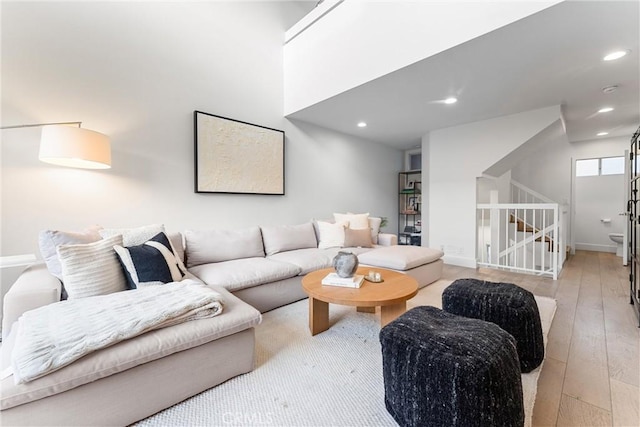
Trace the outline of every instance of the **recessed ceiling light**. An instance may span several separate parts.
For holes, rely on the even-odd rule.
[[[600,132],[596,135],[599,136],[603,136],[608,135],[608,132]]]
[[[605,113],[610,112],[614,110],[614,108],[610,107],[605,107],[598,110],[598,113]]]
[[[362,122],[362,121],[357,124],[358,127],[363,128],[367,126],[367,123],[366,122]]]
[[[623,57],[627,55],[630,51],[631,50],[620,50],[618,51],[612,52],[606,55],[603,59],[605,61],[609,61],[618,59]]]
[[[446,104],[453,104],[457,102],[457,98],[453,97],[450,97],[442,101]]]
[[[609,86],[602,88],[603,93],[605,93],[607,94],[615,92],[618,88],[618,85],[612,85],[610,86]]]

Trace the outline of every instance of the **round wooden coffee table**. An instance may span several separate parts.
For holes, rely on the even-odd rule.
[[[415,279],[407,275],[390,270],[370,267],[360,267],[356,274],[367,275],[369,271],[375,271],[380,273],[384,281],[380,283],[373,283],[365,280],[360,288],[351,288],[325,285],[321,284],[322,279],[328,274],[335,271],[332,267],[315,271],[305,275],[302,281],[303,288],[309,296],[309,326],[312,336],[329,329],[329,303],[354,306],[361,312],[375,312],[375,307],[381,306],[381,328],[406,311],[406,301],[417,294],[418,284]]]

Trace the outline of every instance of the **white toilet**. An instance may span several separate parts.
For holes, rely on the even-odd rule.
[[[623,253],[623,234],[621,233],[611,233],[608,235],[611,240],[617,244],[616,255],[620,257],[622,257]]]

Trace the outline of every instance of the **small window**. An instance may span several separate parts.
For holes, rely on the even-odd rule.
[[[584,160],[576,160],[576,176],[578,177],[591,176],[595,176],[599,175],[599,159],[588,159]]]
[[[611,175],[624,174],[624,157],[612,157],[610,158],[605,158],[601,159],[601,175]]]
[[[611,175],[624,174],[625,157],[610,157],[608,158],[600,158],[592,159],[576,160],[576,177],[596,176],[603,175]]]

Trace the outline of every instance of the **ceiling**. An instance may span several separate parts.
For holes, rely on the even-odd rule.
[[[566,1],[521,20],[292,114],[289,117],[382,143],[400,149],[408,149],[419,146],[422,135],[434,130],[555,105],[561,105],[570,142],[620,136],[631,136],[640,124],[640,1]],[[622,49],[631,51],[628,55],[615,61],[602,61],[605,54]],[[449,96],[458,97],[458,103],[446,105],[440,101]],[[618,90],[605,94],[602,88],[618,84]],[[614,107],[613,112],[597,113],[604,106]],[[369,124],[364,128],[356,127],[361,120]],[[610,132],[607,136],[595,136],[602,131]]]

